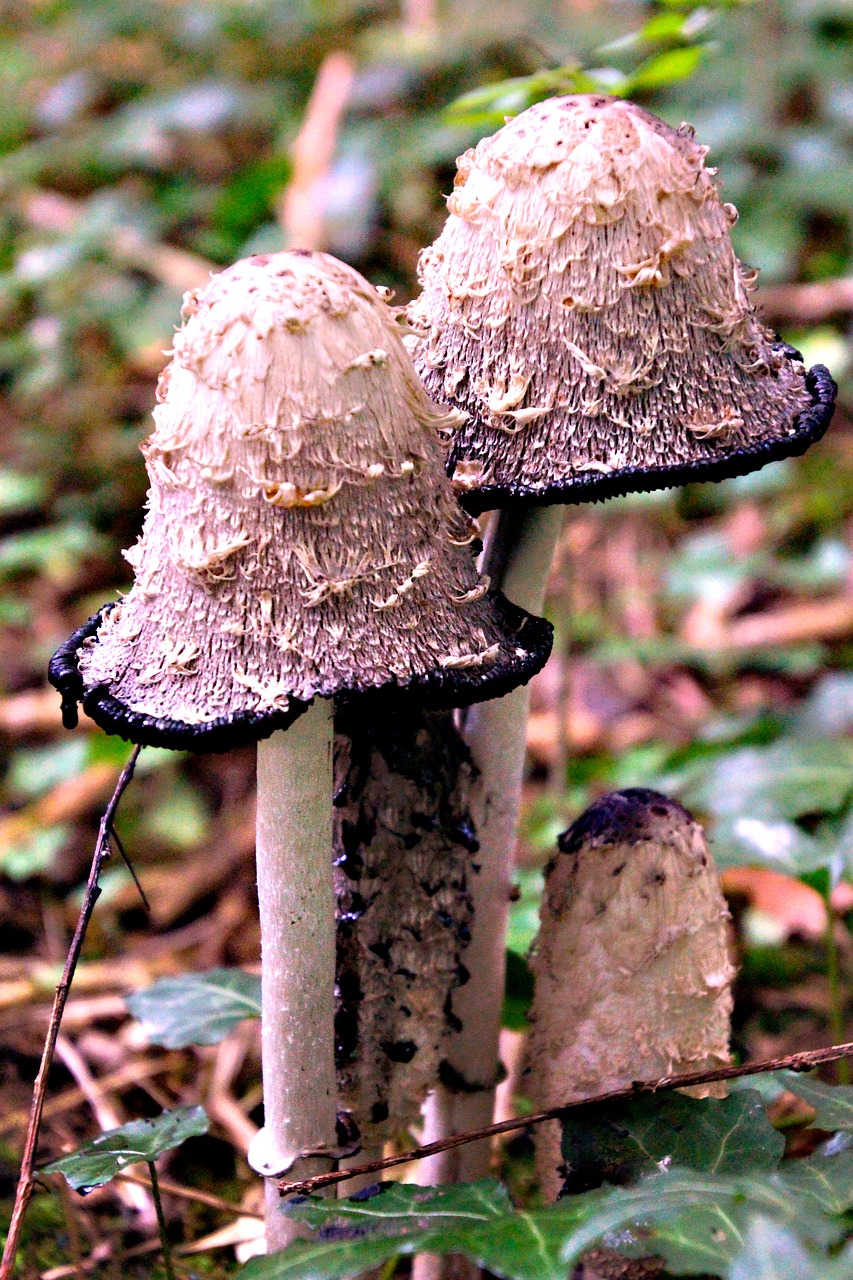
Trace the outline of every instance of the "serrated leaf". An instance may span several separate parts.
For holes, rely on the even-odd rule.
[[[133,1165],[143,1162],[152,1162],[165,1152],[175,1148],[190,1137],[207,1133],[210,1120],[201,1106],[184,1106],[163,1113],[155,1119],[132,1121],[116,1129],[104,1132],[80,1147],[74,1152],[44,1167],[42,1173],[61,1172],[72,1189],[85,1193],[103,1185]]]
[[[669,1165],[720,1174],[777,1169],[784,1152],[784,1138],[769,1123],[760,1094],[745,1089],[722,1099],[697,1099],[673,1092],[665,1095],[641,1097],[568,1115],[563,1119],[562,1151],[567,1167],[566,1193],[588,1190],[603,1183],[622,1184],[635,1181],[643,1174]]]
[[[126,1002],[130,1011],[143,1025],[152,1043],[169,1048],[182,1048],[192,1045],[211,1045],[221,1042],[243,1019],[260,1017],[261,1007],[260,977],[237,968],[217,968],[209,971],[162,979],[150,986],[128,996]]]

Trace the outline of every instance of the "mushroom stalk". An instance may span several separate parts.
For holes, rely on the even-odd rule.
[[[279,731],[258,744],[257,875],[262,943],[262,1067],[265,1113],[265,1162],[278,1173],[286,1167],[293,1177],[305,1177],[329,1169],[329,1158],[304,1158],[292,1163],[299,1152],[326,1144],[333,1151],[336,1141],[336,1084],[333,1046],[335,957],[331,798],[333,726],[331,700],[318,698],[289,731]],[[267,1251],[281,1249],[300,1232],[296,1224],[285,1216],[274,1177],[266,1181]]]
[[[443,1084],[439,1084],[426,1105],[424,1143],[492,1123],[498,1064],[498,1044],[504,995],[506,932],[524,766],[530,695],[526,685],[503,697],[475,705],[467,713],[463,732],[479,775],[472,793],[472,814],[479,844],[479,872],[468,879],[474,908],[470,942],[464,957],[472,978],[454,995],[454,1010],[462,1025],[447,1041]],[[563,512],[559,507],[532,507],[499,513],[486,545],[484,571],[513,602],[536,613],[542,610],[553,554],[562,528]],[[425,1162],[425,1179],[430,1185],[474,1181],[487,1173],[491,1146],[485,1141],[445,1151]]]

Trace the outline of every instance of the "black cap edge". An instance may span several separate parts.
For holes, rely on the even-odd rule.
[[[48,680],[61,693],[63,726],[72,730],[78,724],[78,702],[88,716],[106,732],[141,745],[219,754],[266,738],[278,730],[288,728],[311,704],[293,698],[288,712],[239,712],[197,725],[132,711],[102,684],[86,691],[76,657],[82,643],[94,635],[115,604],[107,603],[60,646],[49,663]],[[527,613],[498,593],[489,596],[507,630],[522,638],[526,652],[524,659],[503,656],[485,672],[452,668],[417,676],[404,685],[393,684],[343,691],[336,699],[341,705],[362,704],[364,698],[388,701],[412,700],[433,709],[449,709],[499,697],[526,682],[542,668],[549,657],[553,640],[553,626],[546,620]]]
[[[390,682],[385,685],[342,691],[336,695],[336,704],[345,707],[352,705],[363,706],[366,699],[397,704],[410,700],[430,710],[445,710],[465,707],[481,702],[498,698],[525,684],[543,668],[549,657],[553,643],[553,625],[545,619],[529,613],[512,603],[501,592],[490,592],[487,598],[496,609],[505,628],[522,639],[526,652],[524,658],[502,656],[487,670],[448,668],[416,676],[404,684]]]
[[[133,711],[111,694],[106,686],[98,685],[87,691],[78,667],[77,652],[85,640],[96,635],[99,626],[116,604],[110,601],[70,636],[56,651],[49,663],[47,680],[61,693],[63,726],[70,729],[76,728],[78,721],[77,703],[81,703],[86,714],[104,731],[140,745],[201,752],[222,753],[271,736],[276,730],[288,728],[310,706],[308,702],[292,699],[288,710],[263,713],[239,712],[200,724],[192,724]]]
[[[834,409],[837,387],[828,370],[821,364],[806,371],[806,386],[812,398],[812,404],[793,419],[794,430],[784,436],[759,441],[718,458],[666,465],[652,469],[624,468],[609,473],[587,472],[561,483],[539,490],[529,490],[522,487],[484,486],[459,495],[459,501],[470,514],[478,515],[487,510],[524,505],[576,504],[706,481],[717,482],[756,471],[768,463],[802,455],[810,445],[820,440],[828,428]],[[802,360],[800,353],[785,343],[773,345],[790,359]],[[457,462],[451,451],[450,473]]]

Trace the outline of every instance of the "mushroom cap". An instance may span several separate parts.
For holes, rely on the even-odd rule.
[[[66,723],[76,723],[76,700],[104,728],[141,743],[219,751],[285,727],[317,696],[405,689],[435,706],[466,705],[521,684],[543,665],[550,647],[550,626],[489,593],[475,566],[472,545],[477,531],[456,501],[446,476],[440,432],[459,416],[433,407],[417,379],[393,314],[376,291],[356,272],[324,254],[293,251],[241,260],[184,300],[185,325],[175,336],[173,358],[160,379],[154,431],[143,446],[151,486],[142,538],[126,555],[135,571],[135,585],[119,603],[107,606],[56,653],[50,676],[63,693]]]
[[[445,229],[419,259],[420,295],[408,308],[413,359],[430,396],[469,415],[456,433],[448,464],[465,507],[475,512],[516,502],[573,502],[746,473],[772,460],[802,453],[828,426],[837,389],[822,365],[807,373],[797,352],[772,337],[749,301],[755,278],[735,257],[729,233],[737,210],[721,201],[705,153],[686,124],[675,130],[635,104],[598,95],[576,95],[540,102],[461,156]]]

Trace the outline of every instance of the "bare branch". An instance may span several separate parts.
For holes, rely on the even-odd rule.
[[[329,54],[319,68],[300,128],[292,148],[293,170],[291,182],[283,194],[278,211],[285,242],[288,246],[316,250],[324,248],[323,214],[324,208],[322,185],[331,167],[341,123],[350,97],[355,70],[354,63],[348,54],[337,50]]]

